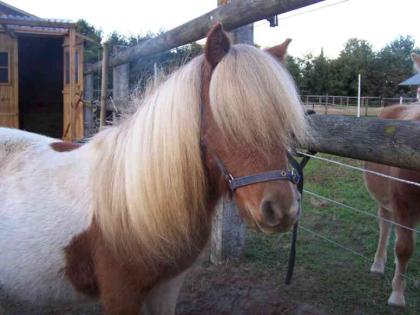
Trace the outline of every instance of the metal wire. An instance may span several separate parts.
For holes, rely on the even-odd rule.
[[[318,194],[308,190],[304,189],[305,194],[308,194],[318,198],[348,209],[371,217],[380,220],[384,221],[391,224],[411,231],[420,234],[420,231],[415,229],[398,223],[392,220],[387,219],[374,214],[368,211],[359,209],[345,204],[329,198]]]
[[[278,21],[283,20],[284,20],[298,16],[317,11],[323,9],[341,4],[350,1],[348,0],[341,0],[341,1],[333,3],[332,3],[318,7],[317,7],[292,14],[286,15],[280,14],[279,18],[278,16]],[[263,21],[261,21],[254,23],[254,28],[257,28],[261,26],[268,26],[268,25],[264,19]]]
[[[356,251],[333,240],[304,226],[300,224],[299,227],[304,231],[331,244],[332,244],[354,255],[362,258],[368,262],[370,263],[371,259],[364,255]],[[399,273],[399,275],[408,280],[413,282],[414,284],[418,283],[418,279],[410,277],[404,274]],[[394,269],[390,267],[386,266],[384,268],[390,271],[394,271]]]
[[[336,246],[353,254],[362,258],[363,258],[369,262],[370,262],[370,259],[364,255],[354,250],[339,243],[335,241],[330,239],[327,237],[323,235],[313,231],[309,229],[301,224],[300,223],[299,227],[306,232],[307,232],[313,235],[330,243]]]
[[[298,16],[309,13],[324,9],[328,7],[330,7],[338,5],[350,1],[348,0],[341,0],[341,1],[324,5],[320,7],[317,7],[303,11],[281,17],[280,15],[279,20],[283,20]]]
[[[350,169],[372,174],[403,183],[413,185],[419,187],[420,187],[420,183],[403,179],[385,174],[378,172],[373,171],[363,168],[351,165],[341,162],[334,160],[328,159],[320,156],[307,153],[299,151],[296,151],[298,154],[309,157],[327,162],[345,167],[349,168]]]

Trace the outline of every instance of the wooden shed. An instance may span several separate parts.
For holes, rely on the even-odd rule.
[[[83,42],[85,37],[76,33],[76,24],[63,21],[40,18],[0,1],[0,126],[18,128],[68,140],[83,139]]]

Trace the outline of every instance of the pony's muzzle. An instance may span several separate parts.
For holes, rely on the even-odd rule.
[[[272,198],[264,199],[261,204],[262,223],[264,226],[272,231],[274,230],[277,232],[284,232],[290,229],[297,220],[300,214],[300,202],[299,198],[294,200],[287,205],[277,199]]]

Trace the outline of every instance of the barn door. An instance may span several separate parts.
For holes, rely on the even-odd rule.
[[[82,139],[84,134],[83,115],[83,41],[76,39],[75,31],[70,29],[70,34],[65,38],[64,45],[64,71],[63,102],[64,106],[63,111],[63,139],[69,141]]]
[[[18,73],[17,50],[17,39],[11,37],[5,33],[0,33],[0,126],[19,128],[18,92]]]

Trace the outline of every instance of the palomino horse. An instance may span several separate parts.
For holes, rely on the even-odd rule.
[[[286,149],[292,134],[302,141],[308,134],[307,122],[292,79],[281,63],[268,53],[246,45],[232,45],[219,23],[209,32],[204,56],[199,56],[169,76],[165,81],[142,98],[135,114],[120,125],[102,131],[81,147],[42,136],[5,128],[0,129],[0,301],[7,311],[15,305],[37,307],[70,304],[84,297],[99,298],[105,314],[137,314],[141,309],[154,313],[169,314],[174,312],[177,296],[185,270],[196,260],[209,239],[212,217],[216,203],[223,195],[234,194],[243,216],[251,225],[267,233],[287,231],[298,218],[300,196],[293,182],[286,180],[254,183],[231,192],[216,160],[222,161],[226,170],[235,177],[281,169],[281,174],[289,174]],[[284,45],[276,48],[284,53]]]
[[[402,226],[396,226],[397,239],[395,244],[396,264],[394,277],[392,283],[392,293],[388,300],[388,304],[396,306],[405,306],[405,299],[404,295],[405,287],[405,281],[404,277],[407,267],[409,259],[412,255],[415,249],[415,232],[409,229],[404,228],[403,226],[413,229],[416,223],[420,222],[420,190],[418,187],[368,173],[365,173],[365,183],[370,193],[379,204],[378,213],[379,217],[394,221]],[[379,224],[380,230],[379,241],[373,264],[370,272],[382,274],[384,273],[386,263],[388,242],[391,230],[391,223],[386,221],[380,220]],[[420,108],[415,105],[394,105],[384,109],[379,116],[379,118],[389,119],[412,120],[420,120]],[[420,172],[388,166],[370,162],[366,162],[365,167],[367,169],[411,181],[420,182]],[[412,53],[412,58],[416,69],[420,72],[420,56]]]

